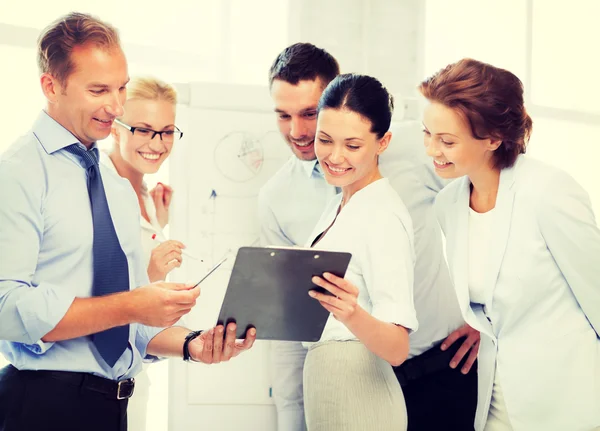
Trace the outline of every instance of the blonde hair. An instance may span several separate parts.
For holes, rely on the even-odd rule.
[[[71,53],[75,47],[90,43],[105,49],[120,48],[120,42],[118,31],[110,25],[88,14],[73,12],[59,18],[47,27],[39,36],[37,47],[37,62],[40,73],[48,73],[57,79],[61,85],[65,85],[68,77],[73,72],[74,66],[71,60]]]
[[[176,106],[177,102],[177,93],[173,85],[152,77],[135,77],[127,84],[127,100],[134,99],[157,100],[163,100],[171,103]]]

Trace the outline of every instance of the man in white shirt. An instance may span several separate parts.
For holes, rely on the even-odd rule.
[[[395,371],[406,398],[410,430],[449,429],[464,430],[473,429],[477,384],[476,372],[468,373],[477,355],[479,334],[463,323],[443,256],[441,234],[432,211],[434,198],[444,185],[432,171],[424,151],[418,143],[423,138],[416,135],[417,129],[403,126],[392,133],[392,143],[381,160],[381,170],[407,206],[414,223],[416,256],[414,298],[420,329],[410,336],[411,349],[408,360]],[[275,106],[279,130],[294,154],[259,192],[259,215],[262,245],[303,245],[319,219],[327,203],[339,191],[326,182],[314,152],[318,100],[327,84],[339,74],[338,62],[326,51],[307,43],[297,43],[285,49],[276,59],[270,69],[270,90]],[[272,342],[273,394],[277,410],[279,431],[302,431],[306,429],[303,404],[302,372],[306,351],[299,342]],[[463,336],[463,343],[454,343]]]

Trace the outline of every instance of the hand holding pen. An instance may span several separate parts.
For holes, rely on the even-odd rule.
[[[159,244],[159,245],[152,250],[147,271],[148,271],[149,280],[152,282],[164,280],[169,272],[175,268],[180,267],[183,259],[181,255],[185,255],[193,259],[199,260],[190,254],[184,251],[185,245],[178,241],[175,240],[159,241],[154,234],[151,238]]]
[[[185,256],[195,260],[198,260],[199,262],[203,262],[203,260],[185,250],[184,251],[185,245],[178,241],[173,241],[178,244],[179,244],[181,249],[181,253]],[[169,242],[172,240],[165,241],[161,241],[158,239],[156,234],[152,234],[152,240],[153,240],[159,244],[164,244]]]

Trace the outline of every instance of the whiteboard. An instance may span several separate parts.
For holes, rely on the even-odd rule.
[[[171,184],[175,190],[170,225],[170,238],[182,240],[190,252],[203,259],[201,263],[188,259],[172,277],[173,281],[192,281],[200,279],[207,269],[229,252],[231,258],[201,284],[201,295],[195,308],[186,318],[185,325],[193,329],[209,328],[215,325],[234,261],[235,253],[240,246],[256,244],[260,235],[257,214],[257,199],[260,188],[291,157],[291,152],[277,130],[276,119],[267,88],[229,85],[190,84],[190,105],[178,110],[178,122],[185,123],[185,135],[173,152],[170,162]],[[275,412],[270,390],[269,359],[269,343],[257,341],[253,349],[228,363],[213,365],[194,364],[172,361],[170,372],[170,430],[188,429],[201,414],[204,429],[268,429],[275,426]]]

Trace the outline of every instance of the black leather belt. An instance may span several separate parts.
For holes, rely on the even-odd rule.
[[[43,371],[29,371],[38,376],[43,376],[58,380],[72,385],[79,386],[84,389],[103,394],[109,399],[122,400],[130,398],[134,394],[135,380],[132,378],[119,381],[115,381],[87,373],[79,372],[55,371],[41,370]]]
[[[441,342],[436,344],[428,350],[419,355],[407,360],[402,365],[393,368],[401,387],[405,387],[409,384],[421,378],[443,370],[450,369],[450,364],[451,360],[466,338],[464,336],[456,341],[445,351],[440,350]],[[455,368],[460,370],[460,364]],[[467,353],[461,364],[468,355]]]

